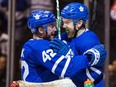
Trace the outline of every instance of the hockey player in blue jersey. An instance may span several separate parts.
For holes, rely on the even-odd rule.
[[[33,38],[27,41],[24,45],[22,49],[21,58],[21,64],[22,80],[30,82],[47,82],[59,79],[59,77],[71,77],[78,73],[89,66],[89,62],[88,58],[90,58],[86,55],[74,56],[75,55],[73,51],[68,46],[68,45],[63,42],[61,42],[62,48],[58,51],[60,53],[55,53],[49,46],[50,44],[49,40],[52,39],[53,39],[56,29],[55,25],[54,24],[56,20],[55,21],[55,17],[51,12],[47,11],[41,11],[37,10],[33,12],[32,12],[28,19],[28,26],[31,31],[33,34]],[[101,52],[104,52],[104,49],[96,47],[93,47],[97,50]],[[101,53],[100,52],[100,56],[102,56],[105,54]],[[63,54],[64,55],[60,54],[61,51]]]
[[[93,46],[101,44],[96,34],[85,27],[86,22],[88,19],[88,8],[83,4],[81,4],[77,2],[72,2],[74,3],[69,4],[63,8],[62,12],[61,10],[61,15],[63,23],[63,28],[65,28],[66,32],[64,33],[62,33],[61,38],[62,40],[66,40],[68,45],[70,45],[71,48],[76,48],[76,53],[77,51],[79,55],[84,55],[84,54],[92,56],[92,52],[94,56],[90,58],[91,62],[89,67],[88,68],[84,70],[72,77],[71,78],[73,81],[77,86],[78,87],[84,87],[84,80],[85,82],[88,78],[89,79],[93,81],[94,81],[95,87],[104,87],[103,75],[102,71],[103,73],[102,65],[103,65],[106,58],[106,55],[100,58],[98,58],[99,54],[99,52],[93,49],[89,50],[87,50],[93,47]],[[62,42],[59,39],[55,38],[51,43],[50,45],[54,52],[58,52],[62,47],[58,42]]]

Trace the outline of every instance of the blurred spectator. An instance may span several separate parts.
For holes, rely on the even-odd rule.
[[[7,52],[8,44],[8,36],[5,31],[6,27],[5,29],[5,25],[4,22],[5,24],[4,19],[2,13],[0,13],[0,52],[4,54],[8,53]]]
[[[2,54],[0,54],[0,87],[5,87],[6,83],[6,55]]]
[[[28,0],[16,0],[16,11],[23,11],[27,9],[30,5],[28,2]],[[7,8],[8,10],[8,1],[10,0],[2,0],[1,3],[1,7],[3,8]]]
[[[109,65],[108,67],[109,73],[109,77],[112,79],[115,73],[114,74],[114,69],[113,65]]]
[[[28,13],[30,8],[30,4],[28,0],[14,0],[16,1],[15,10],[15,46],[14,44],[15,50],[14,48],[15,52],[15,56],[14,54],[15,58],[15,61],[19,61],[20,57],[20,54],[22,46],[25,41],[25,40],[29,38],[29,35],[31,35],[30,32],[27,28],[27,17],[29,13]],[[1,7],[1,11],[7,20],[8,22],[8,1],[10,0],[2,0],[1,5],[2,9]],[[15,68],[14,72],[16,73],[14,76],[15,79],[20,79],[20,70],[18,70],[18,62],[15,62],[14,67]],[[3,45],[4,45],[6,44],[1,44],[3,42],[0,42],[0,47],[1,46],[0,50],[3,49]],[[0,33],[3,34],[3,31]],[[17,74],[18,72],[19,74],[18,76]],[[8,26],[6,25],[5,25],[6,27]],[[3,30],[5,29],[3,28],[2,28]],[[2,35],[1,35],[2,37],[4,36]],[[8,53],[5,51],[4,51],[4,52]],[[3,23],[6,24],[8,23]],[[2,87],[1,85],[0,87]],[[29,34],[28,32],[29,31]]]
[[[29,0],[31,4],[31,11],[39,9],[40,10],[46,10],[53,11],[54,9],[53,10],[53,5],[52,0]]]
[[[15,7],[16,7],[15,18],[16,19],[16,22],[15,23],[16,23],[16,34],[17,36],[16,36],[16,39],[19,39],[22,35],[21,35],[22,34],[21,31],[22,29],[17,28],[20,26],[20,28],[21,28],[21,26],[23,26],[25,24],[26,18],[28,13],[28,10],[30,6],[30,3],[28,2],[28,0],[16,0],[16,6]],[[8,18],[8,2],[9,0],[4,0],[1,2],[1,7],[3,8],[1,10],[3,14],[5,15],[6,18]],[[17,32],[19,32],[18,34]],[[21,33],[20,35],[19,33]],[[19,30],[18,29],[19,29]]]
[[[16,20],[15,25],[16,29],[15,27],[16,31],[15,29],[15,35],[16,47],[17,45],[18,46],[20,50],[19,44],[20,43],[24,44],[23,43],[23,39],[24,41],[26,36],[23,34],[26,33],[27,28],[27,24],[26,26],[27,22],[28,10],[30,6],[30,2],[29,4],[28,0],[16,0],[16,5],[15,20]],[[8,1],[10,0],[3,0],[1,3],[2,11],[5,15],[7,19],[8,17]],[[20,52],[19,50],[17,51]],[[17,47],[16,48],[18,49]]]
[[[8,42],[8,35],[4,33],[1,33],[0,36],[0,49],[1,53],[6,54],[7,54]]]
[[[109,86],[112,87],[116,87],[116,74],[115,76],[116,73],[114,71],[115,69],[113,65],[109,65],[108,67],[109,71],[109,83],[110,81]]]
[[[7,20],[3,11],[1,9],[0,11],[0,33],[7,33]]]
[[[116,60],[114,60],[112,64],[114,68],[115,73],[116,75]]]
[[[3,12],[0,10],[0,52],[4,54],[8,53],[7,52],[8,45],[8,41],[7,28],[7,21],[5,17]]]

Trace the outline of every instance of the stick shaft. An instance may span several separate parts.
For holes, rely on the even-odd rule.
[[[94,1],[93,5],[94,3],[93,10],[92,15],[93,13],[92,17],[91,28],[89,29],[93,30],[95,26],[96,13],[97,5],[97,0],[94,0]]]
[[[57,8],[56,7],[57,11],[57,23],[58,35],[59,39],[61,39],[61,31],[60,27],[61,23],[60,13],[59,4],[59,0],[56,0]]]

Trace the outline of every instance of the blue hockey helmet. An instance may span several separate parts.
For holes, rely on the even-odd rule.
[[[61,12],[61,15],[63,18],[72,19],[75,25],[78,21],[79,20],[81,19],[82,21],[83,19],[84,25],[88,19],[89,14],[88,13],[88,8],[83,4],[76,2],[72,2],[74,3],[71,3],[64,7]]]
[[[50,24],[56,21],[56,19],[53,13],[49,11],[38,10],[34,10],[36,11],[33,11],[29,17],[27,22],[28,24],[28,26],[32,33],[37,33],[37,28],[41,26],[42,27],[44,27],[45,32],[47,29],[48,28],[44,26],[48,26],[46,25]]]

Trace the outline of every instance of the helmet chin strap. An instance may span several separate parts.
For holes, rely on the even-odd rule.
[[[43,38],[47,40],[50,40],[50,36],[48,34],[47,29],[48,31],[47,26],[49,25],[45,24],[47,25],[41,26],[43,27],[45,32],[46,32],[46,36],[44,37]]]
[[[74,24],[75,34],[73,38],[75,38],[78,32],[83,26],[83,24],[78,28],[80,29],[76,29],[76,24]]]

